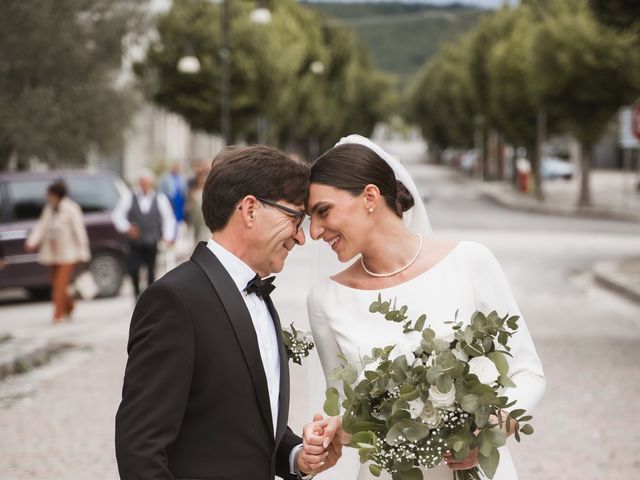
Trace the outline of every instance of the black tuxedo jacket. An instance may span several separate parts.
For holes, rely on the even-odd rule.
[[[289,455],[293,447],[302,441],[286,426],[289,409],[289,382],[288,359],[281,341],[279,346],[281,367],[278,421],[274,432],[266,378],[252,321],[241,295],[229,274],[211,251],[202,242],[196,248],[190,260],[170,272],[149,287],[139,299],[132,317],[122,400],[116,416],[116,452],[120,475],[123,480],[198,479],[253,480],[271,480],[276,475],[288,480],[297,478],[290,474]],[[273,305],[268,303],[278,334],[282,335],[279,320]]]

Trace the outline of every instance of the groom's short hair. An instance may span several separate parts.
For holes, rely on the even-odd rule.
[[[202,210],[206,225],[212,232],[221,230],[226,226],[239,201],[248,195],[252,195],[274,201],[282,200],[295,204],[304,204],[309,184],[309,167],[301,162],[294,160],[285,153],[277,149],[262,145],[255,145],[246,147],[230,146],[223,149],[214,159],[203,189]]]

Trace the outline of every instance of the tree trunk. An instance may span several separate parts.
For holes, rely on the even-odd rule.
[[[429,148],[427,160],[432,163],[436,165],[442,165],[443,161],[442,156],[442,149],[439,145],[433,144],[429,144]]]
[[[496,146],[497,150],[496,155],[497,176],[498,180],[505,180],[505,149],[504,140],[503,136],[499,133],[497,133],[497,142]]]
[[[0,172],[8,170],[9,162],[11,161],[11,157],[13,152],[13,146],[9,144],[0,143]]]
[[[541,167],[543,155],[543,148],[546,135],[546,112],[541,107],[537,113],[536,148],[532,160],[532,172],[534,183],[534,190],[536,198],[540,201],[544,200],[543,182],[542,181]]]
[[[590,182],[591,164],[591,146],[580,142],[581,171],[580,192],[579,196],[578,207],[588,207],[592,205]]]
[[[486,180],[489,178],[490,150],[490,129],[484,125],[482,132],[482,140],[481,163],[481,176],[482,180]]]

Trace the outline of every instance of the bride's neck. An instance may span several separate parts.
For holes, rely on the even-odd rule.
[[[416,254],[419,242],[416,234],[408,230],[401,221],[392,224],[383,229],[381,229],[370,237],[366,243],[367,247],[362,253],[363,260],[368,270],[378,273],[386,273],[394,271],[406,265]]]

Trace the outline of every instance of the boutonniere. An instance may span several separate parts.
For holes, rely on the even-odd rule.
[[[283,342],[285,346],[288,358],[298,365],[302,365],[302,359],[308,357],[314,346],[313,340],[310,333],[297,330],[291,322],[289,329],[283,327]]]

